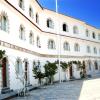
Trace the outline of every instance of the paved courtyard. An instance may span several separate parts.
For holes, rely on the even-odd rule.
[[[18,97],[11,99],[14,100],[100,100],[100,78],[96,78],[98,79],[84,80],[78,80],[74,81],[66,82],[59,84],[52,85],[44,87],[40,89],[34,90],[28,93],[29,94],[25,97]]]

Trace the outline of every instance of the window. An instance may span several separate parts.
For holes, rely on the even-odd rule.
[[[73,32],[74,34],[78,34],[79,33],[78,28],[79,27],[75,26],[73,28]]]
[[[95,70],[98,70],[98,65],[97,61],[94,62]]]
[[[94,54],[97,54],[97,50],[95,46],[94,49]]]
[[[92,34],[93,39],[97,38],[96,37],[94,31]]]
[[[29,37],[29,42],[30,44],[34,44],[34,37],[32,32],[30,32]]]
[[[19,0],[19,7],[24,10],[24,0]]]
[[[100,40],[100,34],[98,34],[98,40]]]
[[[36,23],[39,24],[39,16],[37,12],[36,15]]]
[[[40,39],[38,35],[37,38],[37,47],[40,48],[41,48],[40,41]]]
[[[54,28],[54,24],[52,20],[51,19],[47,19],[47,27],[50,28]]]
[[[69,43],[67,42],[66,41],[63,45],[63,47],[65,51],[69,51],[70,49]]]
[[[86,29],[86,37],[89,37],[89,31],[90,30]]]
[[[29,9],[29,15],[32,19],[33,17],[33,10],[31,6]]]
[[[55,49],[55,44],[54,40],[49,40],[48,43],[48,49]]]
[[[21,40],[25,40],[25,29],[23,25],[20,25],[19,34],[20,32],[19,37]]]
[[[22,63],[21,59],[18,58],[16,61],[16,73],[20,75],[22,74]]]
[[[75,43],[74,48],[74,49],[76,52],[80,51],[80,47],[78,43]]]
[[[91,52],[90,47],[91,46],[87,46],[87,53],[90,53]]]
[[[62,27],[63,27],[63,31],[66,31],[64,32],[68,31],[68,26],[64,23]]]
[[[8,32],[8,27],[9,29],[8,22],[8,18],[5,14],[5,13],[1,15],[0,22],[0,29],[6,32]]]

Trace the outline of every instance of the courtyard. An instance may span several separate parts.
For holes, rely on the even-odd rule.
[[[100,100],[100,78],[95,78],[95,79],[79,80],[64,82],[60,83],[62,84],[55,83],[57,84],[41,87],[40,89],[34,90],[30,92],[27,93],[27,96],[23,97],[17,97],[10,100]]]

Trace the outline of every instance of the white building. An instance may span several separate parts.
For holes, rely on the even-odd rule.
[[[18,78],[18,76],[21,76],[23,70],[27,78],[28,83],[33,85],[37,84],[37,80],[35,79],[34,79],[32,70],[33,66],[33,62],[36,61],[34,62],[40,61],[41,66],[43,66],[47,60],[52,62],[58,60],[58,48],[60,43],[60,60],[65,62],[72,61],[85,61],[86,69],[87,74],[95,75],[99,73],[100,73],[100,29],[93,27],[78,19],[73,18],[69,16],[61,15],[63,14],[58,14],[58,18],[56,12],[43,8],[38,2],[37,0],[0,0],[0,50],[5,50],[6,52],[6,58],[1,62],[3,62],[3,66],[0,70],[0,90],[1,90],[6,87],[8,87],[11,89],[15,90],[22,87],[22,83],[21,82]],[[78,72],[76,66],[72,66],[74,67],[69,70],[71,71],[66,72],[67,79],[72,75],[72,73],[75,78],[79,78],[79,70]],[[61,71],[60,73],[62,81],[65,77],[63,71]],[[59,72],[55,77],[55,81],[59,80]]]

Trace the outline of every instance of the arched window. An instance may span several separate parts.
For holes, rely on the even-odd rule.
[[[91,46],[87,46],[87,53],[90,53],[91,52],[90,47]]]
[[[8,27],[9,29],[8,22],[8,18],[6,14],[4,13],[5,14],[1,14],[0,19],[0,29],[6,32],[8,32]]]
[[[54,24],[52,20],[51,19],[47,19],[47,27],[50,28],[54,28]]]
[[[73,32],[74,34],[78,34],[79,32],[78,27],[76,26],[73,27]]]
[[[94,40],[96,37],[95,33],[93,31],[92,36]]]
[[[29,7],[29,15],[32,19],[33,17],[33,11],[32,7]]]
[[[65,32],[68,31],[68,25],[64,23],[62,26],[64,32],[65,30]]]
[[[94,63],[95,70],[98,70],[98,64],[96,60]]]
[[[16,73],[19,75],[21,75],[23,71],[22,68],[22,63],[21,59],[18,58],[16,61]]]
[[[74,49],[76,52],[80,51],[80,47],[78,43],[75,43],[74,48]]]
[[[41,48],[40,41],[40,39],[38,35],[37,38],[37,47],[40,48]]]
[[[39,24],[39,16],[37,12],[36,15],[36,23]]]
[[[90,30],[86,29],[86,37],[89,37],[89,31]]]
[[[29,42],[30,44],[34,44],[34,37],[32,32],[30,32],[29,37]]]
[[[49,39],[51,40],[48,41],[48,49],[55,49],[55,44],[54,40]]]
[[[64,42],[63,47],[65,51],[69,51],[70,50],[70,46],[68,42]]]
[[[24,0],[19,0],[19,7],[24,10]]]
[[[94,54],[97,54],[97,49],[98,48],[94,47]]]
[[[19,32],[19,37],[21,40],[25,40],[25,27],[22,25],[20,25]]]

